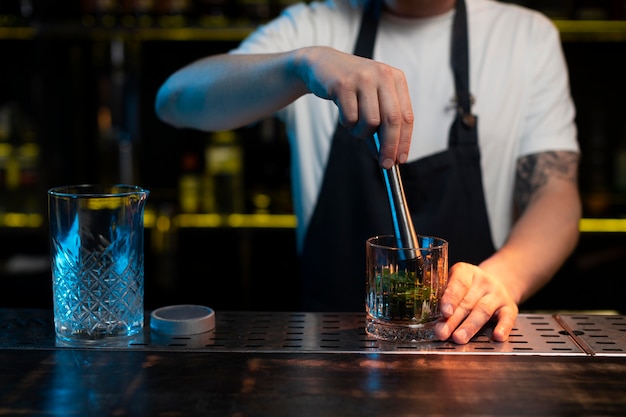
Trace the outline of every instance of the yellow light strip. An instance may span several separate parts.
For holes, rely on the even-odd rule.
[[[596,20],[553,20],[554,23],[560,31],[562,40],[567,41],[609,41],[620,42],[626,40],[626,21]]]
[[[297,223],[295,216],[291,214],[233,214],[229,215],[209,214],[179,214],[174,217],[174,222],[178,228],[215,228],[219,227],[238,228],[295,228]],[[583,218],[580,222],[580,231],[589,233],[598,232],[626,232],[626,219]],[[146,227],[150,227],[150,223],[145,221]]]
[[[283,215],[273,214],[232,214],[228,215],[210,214],[180,214],[175,216],[175,224],[180,228],[215,228],[219,227],[240,228],[295,228],[296,224],[295,216],[290,214]]]
[[[0,27],[0,39],[17,39],[24,40],[33,39],[35,35],[36,31],[33,27]]]
[[[43,216],[39,214],[13,213],[6,213],[4,214],[0,214],[0,227],[15,228],[37,228],[43,225]]]
[[[230,228],[295,228],[297,221],[294,215],[290,214],[232,214],[228,215],[210,214],[177,214],[170,220],[177,228],[217,228],[221,227]],[[582,218],[579,228],[582,233],[626,233],[626,218]],[[0,227],[13,228],[37,228],[42,226],[44,222],[43,216],[39,214],[11,213],[0,214]],[[146,228],[163,227],[163,215],[157,216],[155,212],[147,210],[144,214],[144,224]]]
[[[175,216],[174,221],[177,227],[182,228],[211,228],[220,227],[223,225],[222,216],[215,214],[180,214]]]
[[[178,41],[196,40],[219,41],[239,41],[245,38],[254,28],[254,24],[244,25],[233,25],[225,21],[218,21],[211,19],[205,22],[200,22],[200,27],[190,27],[186,23],[169,21],[167,27],[151,27],[153,20],[148,16],[148,21],[144,21],[145,16],[136,21],[132,20],[128,22],[122,19],[122,27],[114,27],[115,22],[111,21],[109,28],[104,21],[103,28],[88,27],[91,25],[84,21],[87,26],[84,31],[94,38],[109,39],[113,37],[125,37],[140,40],[171,40]],[[622,41],[626,39],[626,20],[578,20],[552,19],[560,32],[563,40],[568,41]],[[33,39],[39,35],[40,29],[33,27],[4,27],[0,28],[0,39]],[[58,32],[64,34],[63,30]]]
[[[234,227],[253,228],[257,227],[264,228],[296,228],[296,219],[294,215],[278,215],[262,214],[242,215],[232,214],[227,217],[227,222],[230,227]]]
[[[566,20],[554,19],[554,23],[562,33],[626,33],[626,21],[620,20]]]
[[[226,27],[196,28],[184,27],[186,28],[148,28],[142,29],[134,33],[139,39],[145,41],[163,40],[174,41],[205,40],[210,41],[239,41],[245,38],[252,31],[252,27],[237,27],[230,26]]]
[[[619,219],[587,218],[583,218],[580,222],[579,230],[584,233],[585,232],[626,232],[626,219]]]

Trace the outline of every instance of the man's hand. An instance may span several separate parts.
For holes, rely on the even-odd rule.
[[[390,168],[395,164],[407,161],[413,126],[414,118],[405,75],[401,70],[379,62],[345,53],[326,47],[308,47],[295,52],[294,64],[295,70],[308,90],[319,97],[333,101],[338,106],[340,123],[350,129],[352,135],[366,139],[378,130],[381,140],[380,163],[383,168]]]
[[[502,342],[507,340],[516,320],[519,311],[518,306],[501,281],[474,265],[461,262],[452,266],[449,272],[449,283],[441,301],[442,320],[435,326],[435,335],[440,340],[451,338],[454,343],[465,344],[493,317],[497,322],[493,332],[494,340]]]

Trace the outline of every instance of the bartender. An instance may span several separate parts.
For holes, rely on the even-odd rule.
[[[417,233],[442,237],[450,242],[450,281],[440,304],[444,318],[436,325],[436,337],[466,344],[489,320],[495,320],[494,340],[507,340],[522,303],[549,281],[577,245],[581,205],[577,184],[579,153],[575,115],[559,33],[549,19],[534,10],[490,0],[327,0],[295,4],[285,9],[279,17],[259,27],[234,50],[195,61],[172,74],[159,89],[156,100],[157,115],[172,126],[214,131],[238,128],[275,114],[283,121],[290,141],[292,186],[303,283],[303,309],[309,311],[360,311],[364,309],[365,239],[394,231],[379,169],[399,164],[408,206]],[[377,131],[382,144],[378,160],[373,159],[366,142]]]

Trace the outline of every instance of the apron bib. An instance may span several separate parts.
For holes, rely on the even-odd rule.
[[[366,274],[365,239],[376,235],[393,234],[392,220],[380,169],[365,141],[351,136],[346,128],[337,124],[320,193],[307,231],[301,256],[302,296],[303,311],[364,311]],[[454,74],[457,104],[457,114],[449,132],[447,150],[400,166],[407,203],[417,234],[442,237],[449,242],[449,265],[462,261],[477,264],[495,252],[486,210],[482,181],[476,117],[471,114],[467,20],[464,0],[458,0],[453,25],[451,52],[451,64]],[[380,0],[371,0],[365,10],[354,54],[368,58],[372,57],[380,9]]]

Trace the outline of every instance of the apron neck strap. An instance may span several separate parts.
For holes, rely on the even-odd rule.
[[[472,99],[470,91],[469,76],[469,58],[468,35],[467,14],[465,0],[457,0],[456,5],[456,11],[453,23],[451,43],[451,65],[454,76],[458,110],[464,115],[471,115],[471,109]]]
[[[360,29],[354,51],[354,55],[367,58],[372,58],[375,41],[381,9],[382,0],[368,0],[363,13]]]
[[[471,111],[472,98],[470,93],[469,76],[469,58],[468,35],[467,14],[465,0],[457,0],[452,29],[451,44],[451,66],[453,70],[458,110],[461,114],[466,124],[472,120]],[[359,32],[354,50],[354,55],[368,58],[372,58],[378,24],[382,6],[382,0],[369,0],[364,9]]]

